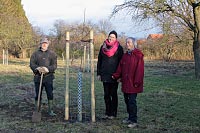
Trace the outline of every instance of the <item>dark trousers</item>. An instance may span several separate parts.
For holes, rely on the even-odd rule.
[[[132,122],[137,123],[137,101],[136,103],[137,94],[136,93],[132,94],[124,93],[124,99],[126,104],[127,110],[127,111],[129,115],[128,119]]]
[[[118,87],[118,82],[114,83],[109,83],[103,82],[104,90],[104,98],[106,109],[105,115],[112,116],[116,117],[117,115],[118,99],[117,91]]]
[[[48,81],[50,82],[46,82],[42,83],[41,94],[40,101],[41,99],[42,95],[42,91],[44,87],[47,95],[47,99],[49,100],[53,100],[53,81]],[[40,83],[39,82],[35,82],[35,92],[36,94],[35,99],[37,102],[38,98],[39,88]]]

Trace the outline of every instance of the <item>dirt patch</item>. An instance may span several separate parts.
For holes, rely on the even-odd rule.
[[[171,62],[155,61],[147,61],[145,64],[145,68],[150,69],[154,70],[153,71],[153,74],[156,75],[183,75],[187,72],[193,70],[194,70],[194,62],[190,61],[181,61]]]
[[[35,108],[34,101],[34,97],[35,93],[34,86],[31,84],[26,84],[22,85],[18,85],[14,88],[10,89],[10,93],[4,97],[13,97],[10,99],[10,103],[2,104],[1,102],[0,106],[0,110],[6,114],[6,116],[10,117],[16,120],[19,119],[20,121],[23,120],[31,120],[32,116],[32,114]],[[54,111],[57,115],[56,117],[52,117],[48,115],[48,104],[46,103],[42,103],[41,108],[42,117],[42,121],[47,122],[65,122],[64,117],[65,119],[65,109],[64,104],[62,105],[54,105]],[[67,122],[73,123],[77,121],[77,105],[76,100],[72,100],[74,101],[70,102],[70,108],[69,121]],[[90,114],[89,112],[83,111],[82,114],[82,122],[89,122],[91,121]],[[86,110],[86,108],[90,109],[90,104],[89,106],[88,103],[83,105],[83,110],[85,110]],[[20,92],[13,91],[11,90],[17,90]],[[42,95],[46,96],[46,92]]]

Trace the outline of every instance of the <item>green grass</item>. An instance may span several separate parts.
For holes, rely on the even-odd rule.
[[[159,133],[163,132],[170,133],[195,133],[200,132],[200,105],[199,107],[200,99],[200,82],[194,78],[194,66],[193,62],[174,62],[168,63],[157,61],[145,61],[145,73],[144,92],[138,95],[137,101],[138,103],[138,119],[139,127],[135,129],[128,129],[126,125],[122,124],[121,121],[127,116],[123,96],[119,87],[118,92],[119,96],[118,117],[113,120],[102,120],[101,118],[104,114],[105,107],[103,97],[103,87],[101,82],[95,80],[96,117],[96,122],[92,123],[90,116],[90,73],[83,73],[83,122],[77,122],[77,80],[78,66],[81,65],[76,63],[70,67],[70,121],[64,121],[65,103],[65,71],[64,64],[60,59],[58,62],[58,68],[55,75],[56,78],[54,82],[54,103],[57,116],[54,118],[48,116],[46,111],[47,107],[46,93],[43,91],[42,117],[42,121],[39,123],[31,123],[31,117],[34,107],[34,92],[33,75],[29,67],[29,59],[22,60],[18,59],[19,60],[11,60],[10,65],[6,66],[1,64],[0,69],[0,132],[28,132],[32,133],[39,132],[59,133],[68,132],[88,132],[95,133],[120,132],[132,133],[130,132],[147,133]]]

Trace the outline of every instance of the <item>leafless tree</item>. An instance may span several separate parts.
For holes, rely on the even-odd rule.
[[[110,21],[105,19],[100,20],[98,21],[98,25],[100,32],[106,35],[107,34],[112,30],[114,29],[112,29],[113,27]]]
[[[195,75],[197,79],[200,79],[200,1],[198,0],[125,0],[125,2],[124,3],[120,5],[116,5],[114,9],[112,14],[114,15],[118,13],[120,11],[124,11],[125,9],[128,13],[133,18],[138,21],[143,21],[147,19],[152,18],[158,21],[158,22],[162,22],[163,21],[163,17],[171,20],[172,21],[177,23],[186,29],[190,32],[194,33],[191,35],[193,39],[193,47],[195,66]]]

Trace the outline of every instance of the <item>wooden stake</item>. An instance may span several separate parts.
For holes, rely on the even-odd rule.
[[[83,63],[83,72],[87,71],[86,70],[86,46],[84,46],[84,50]]]
[[[93,32],[91,29],[90,34],[90,52],[91,56],[90,54],[91,58],[91,114],[92,122],[95,122],[95,99],[94,84],[94,53],[93,38]]]
[[[69,36],[69,32],[66,32],[66,85],[65,100],[65,120],[69,120],[69,40],[70,40]]]

